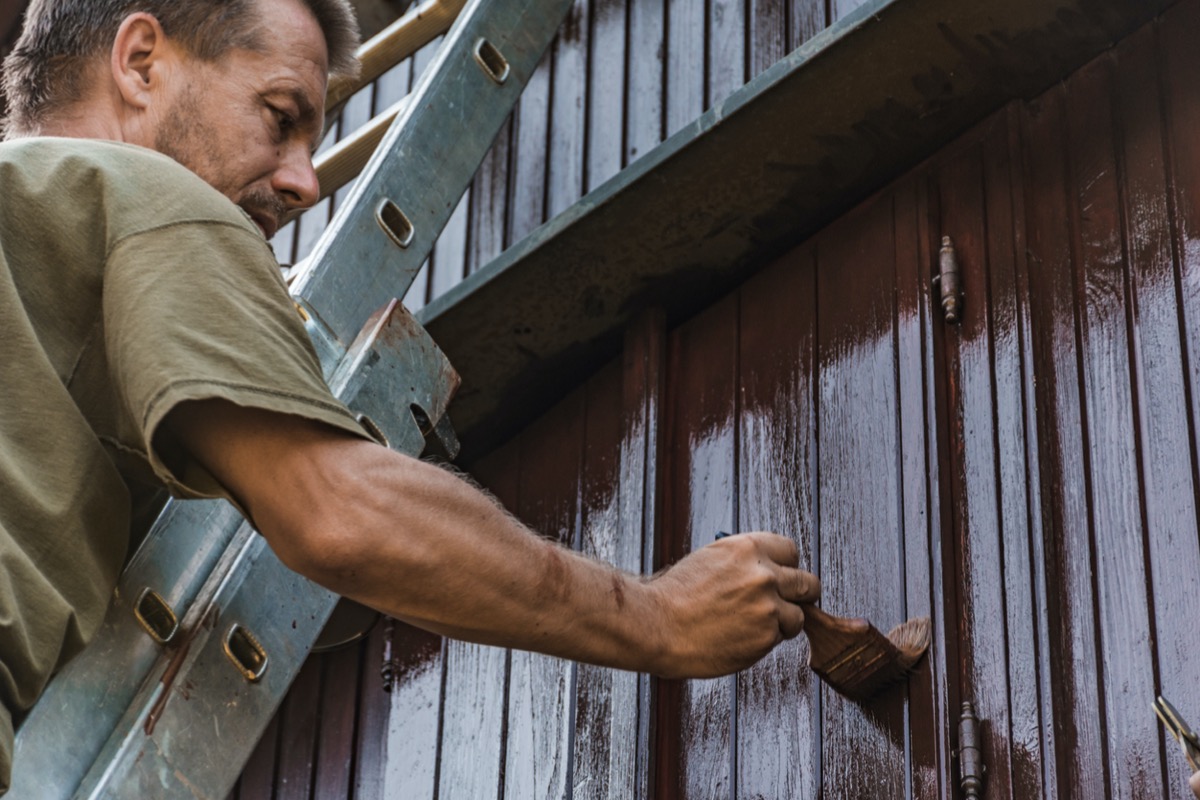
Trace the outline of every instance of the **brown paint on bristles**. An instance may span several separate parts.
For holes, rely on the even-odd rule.
[[[813,606],[805,606],[805,630],[810,642],[810,667],[823,680],[838,692],[853,700],[860,701],[868,699],[886,686],[906,678],[928,648],[931,636],[930,618],[916,618],[896,626],[886,637],[864,619],[834,617]]]

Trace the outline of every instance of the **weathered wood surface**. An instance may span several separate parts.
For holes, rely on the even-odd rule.
[[[242,777],[239,798],[319,795],[351,775],[353,797],[379,797],[369,786],[415,786],[413,797],[957,797],[958,705],[971,699],[982,719],[989,798],[1185,797],[1186,767],[1148,709],[1160,690],[1193,721],[1200,719],[1200,661],[1194,657],[1200,565],[1197,530],[1200,313],[1200,54],[1187,32],[1200,30],[1200,1],[1188,0],[1046,94],[1004,109],[697,316],[667,329],[660,315],[640,317],[626,334],[625,352],[534,425],[472,467],[503,502],[550,535],[635,571],[649,571],[711,541],[718,529],[774,528],[797,538],[802,563],[821,573],[829,611],[867,615],[881,629],[920,613],[934,616],[934,649],[909,682],[860,707],[842,700],[807,673],[803,638],[731,680],[673,683],[458,643],[416,645],[411,698],[402,703],[356,681],[378,669],[375,635],[354,656],[336,653],[307,672],[303,699],[290,699]],[[547,62],[544,96],[571,110],[566,121],[521,109],[469,201],[468,265],[475,265],[547,210],[548,184],[537,190],[520,153],[540,138],[544,159],[556,124],[568,125],[584,142],[555,145],[578,164],[556,198],[584,189],[616,163],[614,149],[598,150],[603,122],[571,106],[599,102],[587,84],[556,85],[556,68],[570,62],[596,80],[602,51],[623,58],[625,99],[615,117],[625,164],[668,127],[672,107],[703,96],[671,62],[662,20],[677,10],[670,0],[581,1],[581,53],[564,41]],[[767,52],[812,30],[814,9],[794,2],[785,13],[752,1],[743,23],[758,31],[740,52],[748,75]],[[961,325],[945,325],[932,279],[943,234],[955,242],[966,295]],[[509,199],[518,183],[526,203],[517,221],[480,198]],[[338,705],[348,680],[358,686],[354,721]],[[322,722],[315,737],[287,726],[319,712]],[[653,90],[655,74],[679,82],[683,96]],[[368,754],[392,725],[387,756]],[[345,756],[348,724],[357,745],[347,774]],[[612,14],[628,26],[628,40],[614,36]],[[667,55],[634,45],[659,38]]]

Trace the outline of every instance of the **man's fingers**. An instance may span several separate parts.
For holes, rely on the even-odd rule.
[[[799,562],[799,555],[798,548],[795,542],[788,538],[777,534],[764,532],[746,533],[741,535],[753,540],[761,552],[776,563],[784,566],[793,567],[797,566]]]
[[[785,602],[781,603],[778,618],[781,635],[786,639],[791,639],[795,637],[802,631],[804,623],[804,614],[799,605]]]
[[[789,567],[781,567],[779,581],[779,593],[782,598],[793,603],[812,603],[819,599],[821,591],[820,580],[814,575],[806,571]]]

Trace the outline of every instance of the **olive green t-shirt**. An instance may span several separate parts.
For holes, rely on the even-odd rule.
[[[272,254],[260,231],[239,208],[175,161],[143,148],[89,140],[39,138],[0,143],[0,478],[0,794],[9,783],[14,724],[33,704],[54,672],[82,648],[99,627],[123,564],[131,534],[131,496],[157,481],[179,497],[223,496],[214,479],[184,455],[156,453],[150,446],[158,423],[181,401],[212,398],[311,418],[362,436],[354,417],[331,396]]]

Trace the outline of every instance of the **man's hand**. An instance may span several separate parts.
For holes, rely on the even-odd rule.
[[[820,597],[820,582],[814,575],[797,568],[798,554],[794,541],[775,534],[759,532],[724,538],[691,554],[650,582],[659,593],[666,623],[668,648],[659,674],[669,677],[710,677],[738,671],[759,660],[784,639],[794,638],[803,629],[804,615],[799,603],[812,603]]]
[[[180,447],[202,465],[238,500],[285,565],[332,590],[428,630],[469,641],[536,651],[585,662],[676,677],[710,677],[746,667],[802,628],[804,614],[796,603],[816,600],[820,585],[814,576],[798,570],[795,544],[775,534],[750,534],[728,538],[699,550],[652,579],[624,573],[536,536],[480,491],[446,471],[306,419],[210,400],[182,404],[166,417],[163,443]]]

